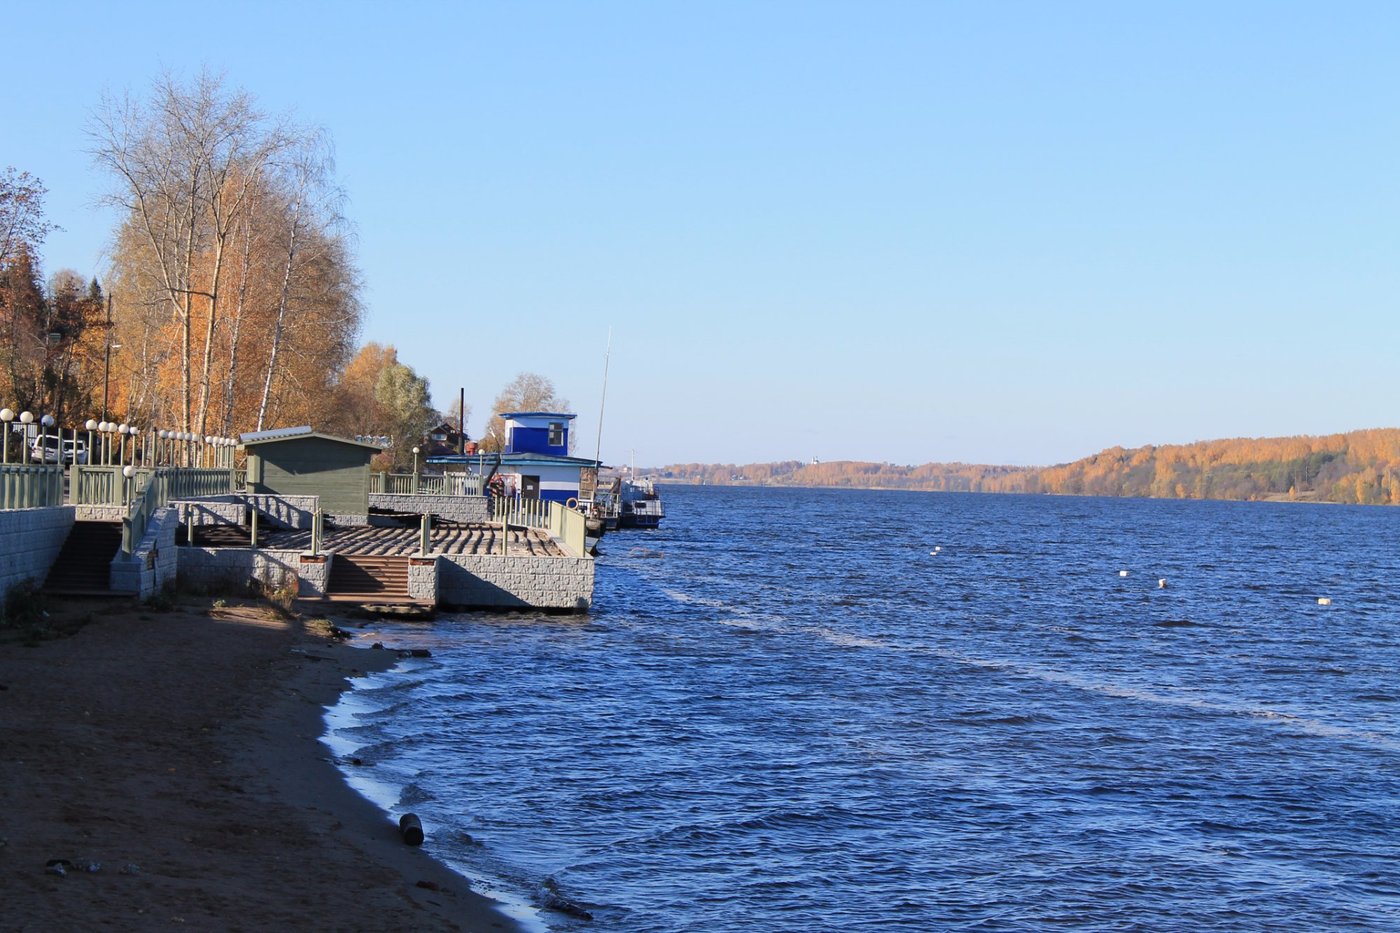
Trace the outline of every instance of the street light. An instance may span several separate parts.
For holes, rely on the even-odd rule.
[[[98,428],[98,422],[93,419],[88,419],[84,425],[88,433],[88,437],[85,462],[89,465],[93,465],[93,432]]]
[[[15,413],[12,409],[4,408],[0,413],[0,422],[3,422],[3,463],[8,464],[8,438],[11,432],[11,423],[15,417]]]
[[[41,455],[41,463],[47,463],[47,449],[46,445],[47,433],[48,428],[55,424],[55,418],[50,414],[45,414],[40,420],[41,427],[39,444]],[[57,446],[55,463],[61,463],[61,437]]]

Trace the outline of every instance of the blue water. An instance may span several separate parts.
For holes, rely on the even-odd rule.
[[[430,848],[473,877],[541,902],[545,879],[595,916],[592,924],[544,909],[538,921],[552,930],[685,931],[1340,929],[1400,929],[1400,510],[1308,505],[667,486],[663,529],[609,535],[597,567],[596,608],[588,617],[463,614],[421,625],[379,625],[369,637],[432,649],[432,657],[375,679],[348,698],[339,718],[394,811],[413,809],[430,828]]]

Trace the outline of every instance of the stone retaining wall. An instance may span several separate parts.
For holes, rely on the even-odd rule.
[[[75,509],[72,505],[43,508],[0,511],[0,609],[11,586],[28,581],[42,583],[63,545],[75,520]]]
[[[176,532],[179,525],[179,511],[173,507],[165,507],[155,511],[147,525],[145,535],[130,558],[119,552],[110,565],[110,585],[113,591],[136,594],[140,599],[148,599],[176,580],[179,560],[179,550],[176,545]]]
[[[227,495],[174,501],[181,510],[181,521],[188,521],[192,515],[195,525],[218,524],[243,524],[248,506],[256,507],[260,515],[259,522],[278,529],[310,529],[319,500],[317,496],[288,496],[265,494],[251,495]]]
[[[203,548],[179,547],[178,577],[182,586],[197,590],[220,591],[241,591],[255,580],[271,591],[295,584],[300,592],[302,564],[300,551],[239,548]],[[328,563],[316,565],[318,574],[329,573]],[[324,575],[320,585],[324,588]]]
[[[488,499],[484,496],[420,495],[371,493],[369,499],[370,507],[393,511],[420,514],[431,513],[443,520],[461,523],[486,522],[490,520]]]
[[[456,608],[534,608],[585,612],[590,608],[594,583],[595,561],[587,557],[574,558],[488,555],[439,555],[437,565],[438,573],[437,588],[439,604]]]

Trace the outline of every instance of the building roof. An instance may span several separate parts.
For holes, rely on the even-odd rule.
[[[499,455],[501,467],[532,465],[577,466],[584,467],[599,466],[601,462],[593,459],[537,453],[512,453]],[[428,458],[426,462],[433,463],[463,463],[472,464],[481,461],[490,466],[495,464],[497,455],[493,453],[481,453],[479,454],[465,454],[435,455]]]
[[[383,449],[378,445],[332,435],[315,432],[309,424],[295,427],[279,428],[241,434],[238,439],[240,446],[246,447],[295,439],[316,438],[369,449],[377,452]]]
[[[503,419],[516,419],[526,417],[547,417],[556,419],[571,420],[576,418],[577,414],[545,411],[519,411],[515,412],[503,412],[498,414]]]

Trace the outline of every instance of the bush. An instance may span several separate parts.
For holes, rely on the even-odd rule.
[[[3,614],[0,618],[0,627],[21,633],[28,644],[36,642],[49,635],[49,616],[43,594],[34,582],[26,581],[14,585],[7,591]]]

